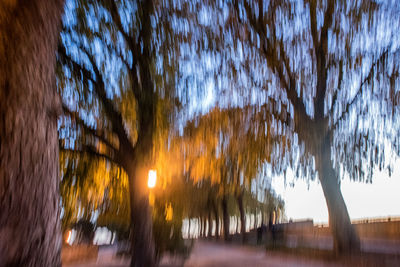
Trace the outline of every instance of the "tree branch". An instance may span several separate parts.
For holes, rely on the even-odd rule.
[[[65,45],[59,45],[58,48],[57,54],[62,63],[67,65],[70,64],[72,68],[72,72],[76,74],[81,74],[87,79],[93,82],[93,83],[97,83],[96,82],[92,77],[92,72],[87,69],[80,64],[75,61],[71,56],[67,54],[66,49],[64,46]]]
[[[368,82],[369,82],[372,77],[373,79],[373,71],[378,63],[383,60],[388,53],[388,50],[386,50],[386,51],[382,53],[376,61],[372,64],[368,74],[363,80],[360,85],[357,91],[357,92],[351,101],[347,103],[345,108],[341,115],[339,117],[334,124],[332,128],[336,128],[338,125],[338,124],[344,117],[349,111],[351,107],[362,94],[363,89],[362,91],[364,85]]]
[[[62,107],[65,114],[70,116],[71,120],[74,120],[76,124],[83,128],[84,131],[89,133],[98,139],[114,151],[117,151],[118,149],[114,147],[114,146],[107,138],[104,130],[102,129],[96,129],[87,125],[87,123],[80,117],[79,112],[73,111],[64,103],[62,103]]]
[[[102,158],[107,160],[111,162],[117,163],[112,156],[107,155],[100,153],[93,148],[93,147],[85,145],[86,146],[83,146],[79,149],[65,148],[62,144],[61,140],[60,139],[59,146],[60,151],[65,152],[76,154],[85,154],[98,158]]]
[[[121,60],[128,69],[131,69],[131,67],[125,56],[123,54],[121,50],[116,47],[113,43],[114,42],[108,42],[103,38],[104,36],[98,32],[94,32],[96,33],[92,33],[94,37],[96,37],[104,43],[110,53],[114,52]]]
[[[116,25],[117,28],[121,33],[128,45],[131,50],[132,50],[134,58],[136,55],[136,51],[135,41],[134,43],[135,37],[133,36],[131,36],[125,31],[120,17],[119,14],[118,8],[116,4],[116,1],[112,0],[110,0],[106,3],[108,3],[110,8],[110,13],[115,25]]]
[[[294,82],[293,74],[290,69],[288,57],[287,56],[282,43],[282,41],[278,47],[270,42],[265,33],[264,25],[260,24],[260,20],[257,21],[254,16],[250,15],[252,14],[250,5],[245,1],[244,4],[250,25],[260,36],[261,42],[265,44],[261,46],[269,67],[272,71],[277,73],[282,87],[286,92],[288,98],[293,105],[296,111],[296,115],[300,117],[302,121],[303,120],[310,120],[306,112],[305,106],[301,98],[297,96],[297,93],[295,89]],[[283,60],[284,65],[289,78],[289,84],[286,80],[281,60]],[[235,9],[238,15],[239,13],[238,6],[238,2],[235,0]],[[281,56],[281,59],[278,58],[278,49]]]
[[[111,100],[107,97],[104,82],[101,74],[97,66],[92,54],[85,48],[81,48],[84,52],[88,58],[91,63],[93,70],[98,78],[95,84],[94,89],[100,100],[103,105],[105,111],[110,120],[112,125],[113,131],[115,131],[120,141],[120,146],[128,146],[133,147],[125,131],[122,116],[115,108]]]
[[[341,89],[343,78],[343,62],[344,61],[340,60],[339,65],[339,69],[338,84],[337,89],[334,93],[332,99],[332,106],[333,108],[336,104],[338,94],[340,89]]]
[[[311,0],[310,2],[309,0],[310,10],[310,21],[311,33],[313,41],[314,51],[316,54],[316,48],[319,47],[318,35],[317,31],[317,27],[316,8],[316,2],[315,0]]]

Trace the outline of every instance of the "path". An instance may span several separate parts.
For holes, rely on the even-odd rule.
[[[242,247],[238,245],[228,245],[220,243],[201,241],[197,241],[194,246],[192,253],[185,265],[187,267],[201,267],[205,266],[210,267],[240,267],[275,266],[279,267],[290,266],[340,266],[333,263],[326,263],[322,261],[292,256],[286,254],[274,253],[266,253],[264,249],[260,248],[246,247]]]
[[[287,252],[280,251],[268,252],[263,247],[250,247],[211,241],[197,240],[194,245],[191,255],[184,265],[186,267],[241,267],[274,266],[278,267],[297,266],[308,266],[312,267],[325,266],[333,267],[340,266],[400,266],[400,255],[370,254],[365,254],[353,257],[342,257],[342,259],[325,261],[320,257],[310,257],[298,255],[293,255]],[[115,248],[111,247],[100,248],[97,259],[91,262],[81,263],[77,263],[69,265],[64,265],[64,267],[129,267],[129,258],[122,259],[115,256]],[[164,257],[160,267],[181,267],[180,261],[175,259],[170,260],[166,257]]]

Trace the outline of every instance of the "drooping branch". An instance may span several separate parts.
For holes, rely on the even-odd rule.
[[[339,65],[339,70],[338,83],[337,90],[335,90],[335,91],[332,98],[332,107],[334,107],[336,105],[337,99],[338,94],[342,87],[343,77],[343,66],[344,64],[342,60],[340,60]]]
[[[256,19],[254,15],[252,15],[251,7],[247,1],[244,1],[244,5],[246,12],[248,20],[252,29],[260,35],[260,39],[263,45],[260,46],[263,53],[266,59],[268,65],[271,70],[276,73],[280,82],[282,88],[286,91],[288,99],[290,100],[293,105],[296,112],[296,115],[300,117],[302,121],[309,121],[310,119],[307,115],[305,106],[301,98],[297,94],[294,83],[294,76],[290,68],[289,60],[284,49],[282,41],[280,45],[274,44],[269,40],[271,39],[267,37],[265,31],[265,26],[263,22]],[[235,8],[239,18],[239,10],[238,1],[235,1]],[[289,80],[288,82],[285,76],[284,66]],[[274,38],[275,36],[274,34],[270,35]],[[279,59],[278,54],[281,54]],[[282,65],[282,59],[284,65]]]
[[[121,33],[132,52],[134,57],[136,56],[136,48],[134,40],[135,40],[135,36],[131,33],[132,35],[125,31],[121,20],[116,2],[117,1],[112,0],[108,0],[106,4],[110,7],[109,11],[114,22],[117,28],[120,32]]]
[[[73,121],[80,127],[83,128],[84,132],[90,134],[106,145],[115,152],[119,149],[107,139],[107,137],[106,133],[104,129],[96,129],[90,126],[80,117],[79,112],[75,111],[73,111],[64,103],[62,103],[62,107],[65,115],[68,115],[71,119]]]
[[[99,100],[104,108],[105,113],[112,125],[112,129],[118,137],[120,145],[119,148],[124,147],[125,150],[133,147],[126,132],[124,126],[123,119],[121,113],[116,110],[111,100],[107,97],[103,77],[100,71],[97,66],[96,62],[92,54],[86,48],[81,46],[80,48],[82,52],[86,55],[92,67],[93,71],[89,71],[88,69],[77,62],[69,55],[66,52],[65,47],[60,47],[58,52],[59,56],[63,59],[64,63],[67,62],[72,65],[75,71],[79,71],[83,75],[85,79],[92,81],[94,91],[98,97]],[[94,72],[94,78],[92,77]]]
[[[92,66],[93,70],[98,78],[95,83],[93,87],[99,99],[103,106],[105,111],[111,122],[113,130],[117,135],[120,141],[120,146],[129,147],[133,147],[128,137],[124,127],[123,119],[121,113],[116,110],[111,100],[107,97],[106,93],[105,86],[102,76],[93,56],[86,48],[81,48],[88,58]]]
[[[311,0],[310,2],[309,0],[310,19],[310,23],[311,33],[313,41],[314,52],[316,53],[316,47],[319,47],[318,34],[317,30],[317,26],[316,5],[317,5],[316,0]]]
[[[379,57],[371,66],[368,74],[361,82],[356,94],[355,95],[350,102],[347,103],[344,109],[344,110],[335,122],[332,128],[333,129],[335,129],[338,125],[341,120],[346,116],[350,110],[352,105],[356,102],[357,99],[362,96],[363,89],[365,84],[368,82],[370,82],[373,77],[374,72],[375,68],[388,54],[388,50],[385,50]]]
[[[129,33],[125,31],[119,13],[118,8],[115,1],[111,0],[112,1],[107,1],[110,6],[110,12],[113,20],[117,28],[121,33],[125,40],[132,54],[133,61],[131,67],[125,60],[124,62],[127,66],[129,70],[131,79],[133,84],[132,83],[131,89],[137,99],[139,99],[140,95],[139,81],[138,80],[136,67],[138,58],[140,58],[139,51],[136,40],[136,37],[132,31]]]
[[[76,74],[80,74],[88,80],[92,81],[93,83],[97,82],[93,78],[92,72],[75,61],[71,56],[67,54],[66,49],[63,45],[59,45],[58,48],[57,55],[60,61],[64,64],[69,64],[72,69],[72,73]]]
[[[111,43],[106,41],[103,33],[95,32],[91,34],[103,42],[105,46],[111,54],[113,53],[118,56],[124,65],[129,69],[131,68],[131,63],[130,65],[126,57],[122,52],[120,48],[119,50],[111,41]]]
[[[100,152],[96,150],[93,146],[89,145],[82,145],[81,144],[79,148],[73,147],[75,148],[68,148],[64,146],[63,141],[64,140],[59,140],[59,147],[60,151],[75,154],[81,155],[85,154],[96,158],[102,158],[107,160],[110,162],[118,163],[115,159],[113,155],[108,155]]]
[[[327,89],[327,76],[328,70],[327,66],[328,60],[328,29],[332,24],[333,19],[334,1],[328,1],[326,10],[324,16],[324,23],[321,29],[320,38],[317,46],[315,46],[316,68],[317,66],[316,73],[317,71],[316,79],[317,77],[316,95],[314,99],[314,103],[315,115],[317,119],[327,120],[325,116],[324,117],[325,97]],[[317,23],[317,21],[314,22]]]
[[[333,19],[334,5],[335,1],[327,1],[327,7],[324,16],[324,23],[321,30],[321,39],[319,43],[319,46],[323,46],[325,45],[322,41],[321,42],[322,38],[327,39],[328,29],[332,24]],[[327,49],[327,47],[321,47],[321,49]]]

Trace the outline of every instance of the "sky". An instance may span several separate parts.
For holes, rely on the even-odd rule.
[[[354,220],[366,218],[387,217],[393,217],[400,216],[400,162],[398,159],[394,172],[390,178],[386,172],[375,171],[372,183],[353,182],[348,179],[342,180],[341,189],[351,219]],[[272,180],[272,188],[285,200],[285,211],[287,219],[299,220],[309,218],[314,220],[314,223],[328,223],[328,211],[322,189],[320,183],[317,181],[310,182],[309,189],[306,181],[302,180],[297,180],[292,188],[289,184],[285,186],[283,177],[277,177]]]

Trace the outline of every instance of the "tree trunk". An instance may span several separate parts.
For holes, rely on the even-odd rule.
[[[208,213],[208,238],[211,238],[212,234],[212,222],[211,211],[209,208]]]
[[[135,162],[128,173],[129,178],[130,192],[131,222],[132,240],[132,255],[131,266],[136,267],[147,266],[152,267],[156,265],[155,249],[155,245],[153,237],[153,232],[152,215],[149,203],[149,191],[147,187],[147,174],[148,170],[145,168],[137,167]]]
[[[241,229],[242,239],[242,243],[244,243],[247,241],[246,228],[245,213],[243,203],[243,194],[239,194],[237,197],[237,201],[239,209],[240,215]]]
[[[235,216],[236,218],[236,234],[239,234],[240,232],[240,223],[239,222],[240,216]]]
[[[230,220],[228,210],[228,204],[227,197],[225,194],[222,199],[222,203],[223,219],[223,224],[224,240],[227,242],[231,241],[230,240],[230,235],[229,231],[230,225]]]
[[[190,240],[191,237],[190,232],[191,228],[190,230],[191,226],[191,220],[189,216],[188,223],[188,237]]]
[[[199,217],[200,229],[199,237],[203,238],[201,237],[203,237],[203,233],[204,227],[203,229],[204,226],[202,217]]]
[[[325,140],[322,144],[320,153],[316,158],[316,160],[319,177],[325,197],[329,214],[329,224],[334,241],[334,250],[338,253],[356,252],[360,250],[360,241],[357,233],[351,222],[340,188],[339,181],[336,173],[332,166],[331,157],[331,146],[329,140]]]
[[[257,223],[258,225],[257,220],[257,208],[255,208],[254,219],[254,229],[257,229]]]
[[[111,231],[111,238],[109,244],[112,245],[113,244],[113,240],[115,235],[115,232],[113,231]]]
[[[216,225],[215,232],[215,236],[218,241],[219,237],[219,221],[218,208],[214,201],[213,204],[213,208],[215,217]]]
[[[60,101],[56,91],[55,76],[55,56],[64,1],[31,0],[33,1],[1,1],[0,8],[0,199],[0,266],[60,266],[61,232],[59,216],[59,194],[57,116],[61,113]]]
[[[205,237],[206,235],[206,229],[207,231],[206,226],[206,218],[204,217],[202,217],[202,220],[203,224],[202,222],[203,226],[202,237]]]
[[[201,217],[197,217],[197,227],[198,225],[197,230],[197,236],[198,238],[201,237],[202,230],[202,226]]]

